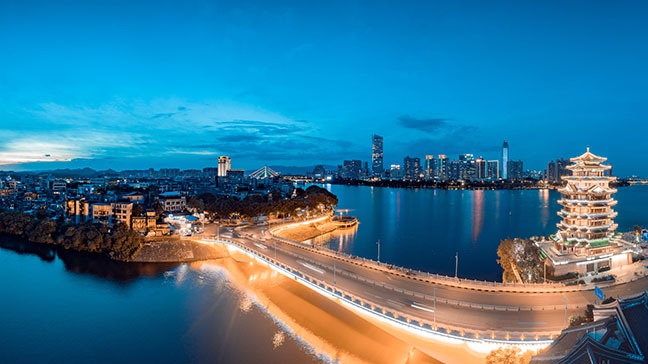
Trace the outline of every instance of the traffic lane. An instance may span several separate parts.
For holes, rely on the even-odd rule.
[[[521,293],[477,291],[468,289],[432,284],[411,279],[356,265],[324,255],[318,254],[287,244],[279,242],[278,246],[285,250],[324,265],[333,265],[333,260],[342,269],[374,281],[428,295],[432,295],[435,287],[437,295],[450,300],[465,301],[477,304],[499,306],[505,305],[524,306],[564,306],[564,299],[567,298],[567,302],[572,305],[577,304],[583,306],[594,302],[595,297],[593,291],[584,291],[560,293]]]
[[[566,298],[568,304],[584,306],[598,301],[592,290],[570,292],[540,293],[503,292],[481,291],[428,283],[353,264],[339,259],[337,263],[346,270],[373,280],[396,286],[413,291],[428,294],[436,287],[437,293],[448,299],[461,300],[468,300],[474,303],[488,305],[544,306],[563,305]],[[620,285],[604,288],[607,296],[624,297],[648,289],[648,279],[644,278],[639,280]],[[323,263],[330,262],[333,258],[290,245],[279,242],[282,248]]]
[[[587,292],[575,292],[571,296],[559,293],[553,294],[484,292],[444,286],[436,286],[436,293],[437,297],[444,299],[490,306],[538,306],[543,305],[545,309],[550,309],[550,306],[558,306],[553,309],[563,309],[565,296],[570,305],[580,303],[584,308],[586,304],[591,302],[587,296]],[[435,285],[414,280],[410,280],[395,275],[389,279],[384,279],[390,274],[338,260],[329,256],[317,254],[287,244],[277,243],[277,251],[286,251],[305,260],[310,261],[319,266],[331,267],[335,264],[340,269],[340,273],[355,274],[364,279],[368,279],[378,283],[430,296],[434,294]],[[253,241],[247,239],[247,244],[252,248],[249,244],[256,245]],[[578,300],[573,298],[580,295]]]
[[[540,331],[560,331],[563,327],[564,316],[561,311],[524,312],[508,311],[491,311],[472,308],[447,305],[438,301],[411,296],[398,292],[391,291],[380,286],[370,285],[316,266],[277,249],[277,258],[285,264],[295,267],[301,267],[300,271],[308,276],[327,283],[349,293],[367,302],[371,302],[386,308],[391,308],[414,319],[419,318],[431,322],[435,321],[441,326],[448,325],[465,329],[471,329],[485,332],[490,330],[523,332],[530,334]],[[430,312],[420,309],[420,307],[434,308],[435,312]],[[248,241],[251,245],[256,246],[254,242]],[[543,327],[537,327],[542,323]],[[267,245],[264,250],[268,250]],[[533,324],[537,326],[528,326]]]

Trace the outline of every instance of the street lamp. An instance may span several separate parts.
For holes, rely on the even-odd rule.
[[[380,263],[380,240],[378,240],[377,243],[377,247],[378,251],[377,258],[378,266]]]
[[[433,312],[434,328],[436,331],[436,285],[434,288],[434,308]]]
[[[564,326],[567,327],[567,299],[564,295],[563,297],[564,303],[565,303],[564,320]]]
[[[456,252],[455,259],[455,278],[459,277],[458,276],[458,252]]]
[[[336,260],[334,260],[334,285],[336,289]]]

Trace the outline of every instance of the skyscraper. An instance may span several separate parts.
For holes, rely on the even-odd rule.
[[[421,169],[420,162],[420,158],[416,157],[411,157],[407,156],[404,158],[403,175],[403,180],[419,180],[420,178]]]
[[[501,176],[504,180],[508,178],[508,171],[509,151],[509,147],[507,142],[506,139],[503,143],[502,148],[502,162],[501,166],[502,170]]]
[[[383,137],[374,134],[372,141],[372,169],[373,175],[377,177],[382,176],[384,171],[383,160]]]
[[[483,157],[478,157],[475,162],[476,170],[476,178],[480,180],[487,178],[487,164],[486,160],[483,159]]]
[[[434,156],[432,155],[426,155],[425,158],[425,178],[429,180],[434,178],[435,164]]]
[[[446,155],[444,154],[439,154],[437,160],[435,172],[435,177],[443,181],[447,180],[448,176],[448,159]]]
[[[494,180],[499,178],[499,160],[491,160],[487,161],[487,178]]]
[[[509,160],[507,164],[508,179],[515,181],[522,181],[524,172],[523,167],[523,162],[521,161]]]
[[[231,158],[228,156],[220,156],[218,159],[218,177],[226,177],[227,175],[227,171],[231,170]]]

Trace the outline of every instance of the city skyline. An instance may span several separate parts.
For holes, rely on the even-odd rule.
[[[560,3],[478,2],[411,4],[355,2],[341,4],[289,2],[280,5],[250,2],[217,5],[202,1],[158,4],[119,2],[101,5],[70,1],[53,4],[26,1],[0,4],[0,42],[6,54],[0,61],[0,143],[0,170],[40,170],[89,167],[94,169],[197,168],[216,166],[218,155],[230,155],[240,169],[253,170],[262,165],[295,165],[338,164],[345,159],[372,160],[367,146],[373,133],[384,137],[384,166],[401,161],[404,156],[476,154],[487,160],[499,159],[503,139],[511,143],[511,160],[524,160],[526,169],[544,169],[550,160],[577,154],[588,145],[614,163],[616,175],[641,175],[648,167],[640,137],[648,130],[645,93],[648,30],[643,21],[648,15],[648,4],[639,1],[616,4],[605,2]]]

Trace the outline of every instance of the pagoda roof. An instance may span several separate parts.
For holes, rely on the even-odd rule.
[[[582,161],[588,164],[593,163],[594,163],[598,164],[606,161],[608,159],[605,157],[601,157],[594,154],[590,152],[590,150],[589,146],[588,146],[585,153],[579,156],[574,158],[570,158],[570,161],[573,162]]]

